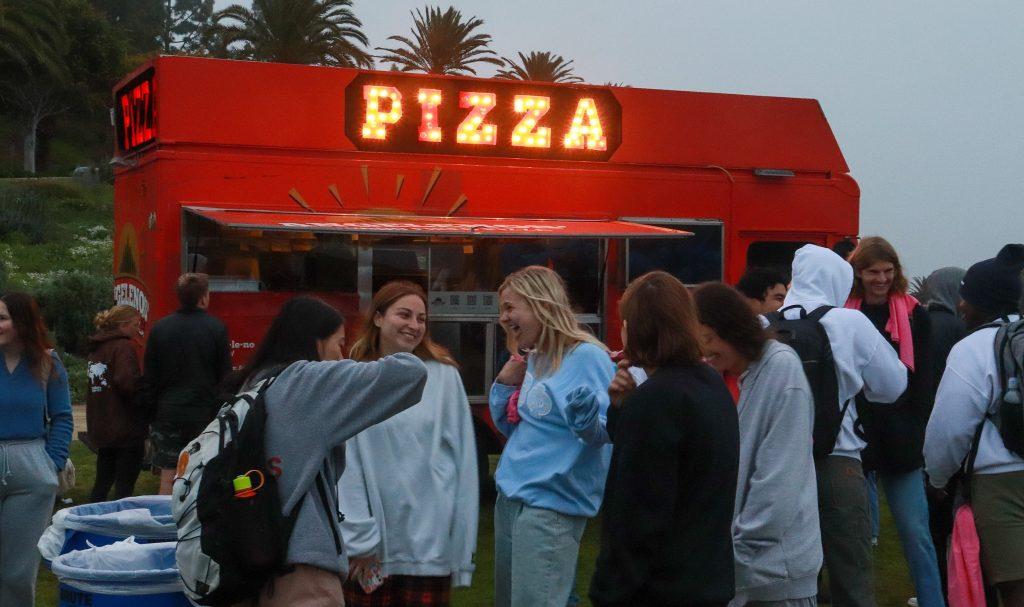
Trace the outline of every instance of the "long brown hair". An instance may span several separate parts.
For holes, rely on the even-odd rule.
[[[691,296],[686,287],[677,279],[664,271],[654,271],[643,275],[630,283],[619,303],[620,316],[626,323],[626,337],[625,354],[632,364],[644,367],[659,367],[669,365],[690,366],[700,362],[702,357],[698,328],[698,315]]]
[[[761,358],[764,346],[770,335],[763,327],[758,317],[752,310],[738,290],[721,282],[703,283],[693,294],[700,322],[715,331],[719,337],[734,348],[749,361],[756,361]]]
[[[23,353],[32,372],[41,383],[45,384],[51,375],[53,366],[49,353],[52,346],[48,336],[48,332],[36,301],[28,294],[20,292],[10,292],[0,296],[0,300],[5,304],[11,317],[13,326],[17,334],[17,338],[23,348]]]
[[[422,300],[427,309],[427,296],[420,286],[408,281],[399,280],[387,283],[376,292],[372,300],[370,309],[364,319],[361,334],[350,350],[350,358],[359,361],[369,361],[381,358],[380,329],[373,321],[378,313],[383,317],[391,306],[398,300],[412,294]],[[417,347],[413,350],[413,354],[424,360],[433,360],[457,367],[459,366],[447,349],[432,340],[428,323],[424,328],[423,338]]]
[[[908,287],[908,282],[905,276],[897,253],[893,246],[882,237],[874,236],[861,239],[859,243],[848,259],[854,270],[854,282],[851,296],[857,298],[864,298],[863,284],[858,274],[865,269],[879,262],[893,263],[895,269],[893,283],[890,288],[890,294],[906,294]]]

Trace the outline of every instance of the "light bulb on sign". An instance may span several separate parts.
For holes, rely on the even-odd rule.
[[[460,124],[457,131],[457,141],[461,143],[495,145],[497,138],[497,125],[489,123],[483,123],[486,114],[493,109],[496,99],[494,93],[470,92],[460,92],[460,108],[472,108]]]
[[[421,124],[419,128],[419,140],[423,141],[438,142],[442,140],[442,135],[437,118],[438,110],[441,100],[441,91],[433,89],[419,89],[417,97],[422,109],[422,117]]]
[[[569,131],[564,140],[564,147],[568,149],[582,149],[602,151],[607,150],[607,139],[604,135],[600,117],[595,102],[589,98],[583,98],[578,103]]]
[[[548,97],[524,95],[516,95],[514,99],[514,108],[517,113],[526,113],[513,130],[512,145],[524,147],[549,147],[550,135],[550,127],[537,127],[540,120],[547,112],[550,99]]]
[[[363,96],[366,102],[366,117],[361,132],[363,137],[367,139],[386,139],[387,133],[386,125],[392,125],[398,122],[402,117],[401,94],[395,87],[367,85],[363,87]],[[381,105],[390,106],[385,110]]]

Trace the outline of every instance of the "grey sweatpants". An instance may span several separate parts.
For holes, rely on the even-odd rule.
[[[870,540],[870,528],[866,484],[860,460],[843,456],[831,455],[815,462],[817,475],[820,525],[825,564],[828,570],[832,607],[875,607],[873,567]]]
[[[40,439],[33,441],[0,441],[0,607],[24,607],[34,605],[34,591],[40,559],[37,543],[51,517],[58,483],[54,463],[44,451],[45,441]]]

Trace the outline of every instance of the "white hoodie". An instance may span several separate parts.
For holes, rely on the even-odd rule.
[[[853,271],[850,264],[830,250],[814,245],[805,245],[796,252],[792,268],[792,283],[783,307],[800,305],[809,313],[824,305],[835,307],[823,316],[821,323],[829,339],[837,373],[840,407],[863,390],[869,400],[876,403],[892,403],[905,391],[907,384],[907,371],[895,351],[866,316],[859,311],[843,308],[853,286]],[[832,454],[860,459],[860,452],[867,444],[853,432],[857,414],[855,403],[851,402],[847,409],[839,436]],[[799,318],[799,310],[785,311],[785,318]]]
[[[967,336],[953,347],[947,359],[947,365],[939,386],[934,407],[926,429],[924,448],[925,462],[930,484],[940,488],[945,487],[951,476],[957,472],[968,453],[979,424],[987,413],[996,412],[996,399],[1002,389],[1002,380],[999,376],[995,355],[995,336],[998,330],[993,327],[979,330]],[[975,474],[994,474],[1024,470],[1024,460],[1007,450],[992,420],[986,419],[974,468]]]
[[[475,438],[468,400],[457,368],[434,361],[425,361],[427,377],[421,401],[413,407],[361,432],[346,443],[346,466],[338,487],[340,508],[346,517],[340,527],[349,556],[377,555],[385,575],[452,576],[452,586],[470,586],[474,569],[473,558],[476,544],[479,506]]]

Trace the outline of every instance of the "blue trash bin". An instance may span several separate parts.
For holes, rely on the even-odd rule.
[[[54,559],[51,567],[59,582],[59,607],[79,607],[85,605],[93,607],[192,607],[192,603],[185,597],[175,560],[175,542],[141,544],[129,539],[103,546],[65,553]]]
[[[175,522],[171,514],[171,496],[138,496],[114,501],[76,506],[62,510],[54,514],[51,526],[44,533],[39,542],[39,549],[44,561],[49,562],[58,555],[95,546],[107,545],[132,537],[140,544],[173,541],[177,539]]]

